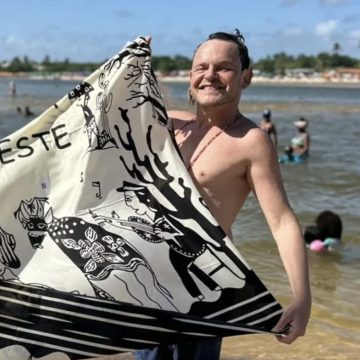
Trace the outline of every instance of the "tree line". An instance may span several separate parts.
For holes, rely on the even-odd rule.
[[[253,68],[263,73],[271,75],[283,75],[287,69],[294,69],[301,68],[312,69],[316,71],[321,72],[341,67],[360,68],[360,60],[346,55],[342,55],[337,52],[331,53],[322,52],[317,55],[308,55],[302,54],[297,56],[289,55],[284,52],[280,52],[257,61],[253,61]],[[0,63],[0,71],[7,71],[16,73],[21,72],[34,72],[34,71],[46,73],[73,72],[90,73],[97,69],[104,61],[99,63],[89,62],[81,63],[73,62],[68,59],[61,61],[53,61],[47,55],[42,62],[37,62],[30,60],[26,55],[23,58],[15,57],[8,63]],[[152,56],[152,66],[154,70],[167,74],[183,70],[190,70],[192,59],[179,55],[173,56]]]

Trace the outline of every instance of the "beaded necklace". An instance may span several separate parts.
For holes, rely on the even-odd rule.
[[[226,132],[235,122],[241,118],[240,114],[239,116],[234,119],[231,123],[227,124],[224,128],[220,129],[219,130],[201,149],[196,155],[192,160],[191,158],[189,165],[187,166],[187,170],[190,171],[190,170],[194,164],[203,153],[214,140],[220,135],[224,132]],[[191,123],[192,123],[196,120],[190,120],[192,121],[188,121],[184,126],[180,128],[178,132],[179,132],[185,128],[185,127]]]

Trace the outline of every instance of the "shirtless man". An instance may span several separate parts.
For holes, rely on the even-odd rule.
[[[276,148],[278,143],[276,127],[274,123],[271,118],[271,111],[270,109],[266,109],[263,111],[262,118],[260,125],[260,128],[267,132],[271,138]]]
[[[283,186],[275,149],[268,135],[238,111],[242,90],[249,86],[253,74],[249,66],[249,55],[242,36],[237,30],[235,35],[224,33],[211,34],[208,39],[198,47],[195,53],[190,74],[190,95],[196,106],[196,114],[180,111],[170,111],[169,116],[172,120],[175,129],[176,139],[184,161],[197,187],[214,216],[231,239],[231,227],[250,192],[256,195],[278,247],[281,258],[288,276],[293,294],[293,301],[283,314],[280,320],[273,330],[281,332],[289,323],[290,327],[286,336],[276,338],[281,342],[289,344],[304,334],[310,313],[311,299],[306,251],[300,226],[288,202]],[[188,345],[180,344],[136,352],[135,355],[137,360],[173,359],[180,360],[217,360],[220,356],[221,339],[201,340]],[[172,354],[164,354],[171,349]]]

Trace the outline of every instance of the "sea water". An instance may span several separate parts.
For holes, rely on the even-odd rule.
[[[279,155],[296,132],[293,123],[302,115],[310,121],[308,129],[311,136],[310,158],[303,164],[280,165],[285,188],[291,205],[299,220],[302,227],[312,223],[319,212],[326,209],[337,212],[343,220],[343,246],[337,253],[323,254],[309,252],[309,262],[313,301],[312,313],[306,335],[290,346],[279,343],[270,335],[247,335],[224,339],[221,359],[260,359],[357,360],[360,355],[360,234],[359,230],[360,218],[360,87],[259,85],[255,84],[243,92],[240,111],[259,124],[263,108],[271,108],[279,139],[278,151]],[[234,225],[234,241],[242,254],[279,301],[285,306],[291,302],[291,293],[286,275],[274,241],[262,213],[254,196],[250,196]],[[30,121],[71,90],[77,82],[54,80],[39,81],[31,80],[16,80],[17,94],[14,98],[8,94],[8,79],[0,79],[0,140]],[[187,83],[161,83],[167,109],[179,108],[193,110],[187,103]],[[16,107],[23,109],[28,105],[35,115],[27,117],[17,112]]]

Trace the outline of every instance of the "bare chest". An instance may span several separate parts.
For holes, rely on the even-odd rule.
[[[178,134],[176,138],[183,160],[188,170],[196,180],[201,187],[218,187],[225,186],[233,178],[238,178],[245,174],[245,168],[242,163],[241,158],[241,154],[237,153],[237,149],[236,140],[230,135],[218,129],[214,129],[204,134],[200,132],[191,134]]]
[[[246,157],[239,146],[240,139],[233,135],[223,132],[219,135],[215,130],[211,133],[201,134],[180,134],[176,137],[179,148],[184,162],[206,204],[208,205],[212,213],[223,228],[230,234],[231,225],[249,193],[250,189],[246,175]]]

